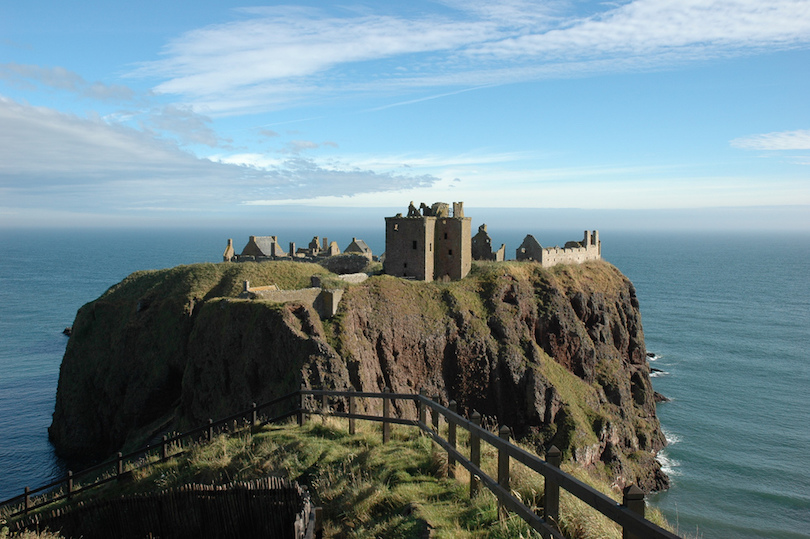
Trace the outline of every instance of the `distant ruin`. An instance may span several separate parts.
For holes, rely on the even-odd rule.
[[[316,262],[324,258],[342,254],[337,242],[329,242],[325,236],[322,241],[318,236],[313,237],[306,248],[298,248],[294,242],[289,243],[289,250],[285,252],[282,248],[276,236],[251,236],[240,254],[236,254],[233,245],[233,240],[229,239],[223,255],[223,261],[230,262],[258,261],[291,259],[295,260]],[[371,261],[375,259],[370,248],[364,241],[354,237],[344,253],[362,256]]]
[[[580,263],[590,260],[601,260],[601,244],[598,231],[592,231],[585,230],[582,242],[572,241],[567,242],[563,248],[556,247],[543,248],[532,235],[527,235],[520,246],[516,250],[516,260],[521,260],[538,262],[544,267],[551,267],[558,264],[571,263]]]
[[[501,262],[505,260],[505,244],[495,251],[485,223],[480,225],[476,236],[471,236],[471,219],[464,215],[463,202],[422,204],[417,208],[411,201],[406,215],[399,213],[392,217],[386,217],[385,253],[378,258],[364,241],[355,237],[342,253],[374,261],[381,260],[385,274],[411,279],[427,281],[463,279],[470,271],[473,260]],[[236,254],[230,238],[222,259],[227,262],[236,261],[294,260],[326,264],[330,261],[341,262],[341,258],[331,259],[341,253],[336,242],[329,242],[327,238],[313,237],[306,248],[298,248],[294,242],[289,243],[288,252],[283,250],[277,236],[251,236],[240,254]],[[516,250],[516,260],[537,262],[545,268],[561,264],[569,264],[601,259],[601,244],[598,230],[585,230],[582,241],[568,241],[563,248],[557,246],[545,248],[529,233]]]
[[[492,241],[487,232],[487,225],[483,224],[479,226],[478,233],[472,237],[471,244],[472,256],[474,260],[487,261],[501,261],[505,260],[505,245],[501,243],[501,247],[496,251],[492,251]]]

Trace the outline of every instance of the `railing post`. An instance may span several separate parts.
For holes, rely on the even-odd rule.
[[[439,430],[440,418],[439,411],[434,408],[431,409],[432,415],[432,419],[433,429],[436,434],[439,434]],[[432,399],[437,405],[439,401],[439,395],[434,395]]]
[[[354,395],[349,395],[349,414],[352,415],[356,414],[356,401]],[[349,434],[353,436],[356,432],[355,417],[349,417]]]
[[[74,484],[73,477],[74,473],[70,470],[69,469],[67,476],[67,489],[68,497],[70,498],[72,494]]]
[[[26,486],[24,490],[24,510],[25,514],[28,514],[30,510],[31,503],[30,496],[30,487]]]
[[[546,477],[544,491],[544,504],[543,517],[546,522],[557,526],[559,522],[559,512],[560,488],[558,484]],[[561,461],[561,452],[556,446],[552,445],[546,453],[546,462],[554,467],[559,468]]]
[[[419,422],[424,425],[426,425],[426,406],[423,400],[421,398],[418,405],[419,413]],[[426,392],[423,388],[420,392],[420,397],[425,397]]]
[[[644,519],[645,513],[645,501],[644,493],[637,485],[630,485],[623,490],[623,501],[622,505],[640,516]],[[623,529],[623,539],[641,539],[637,535],[632,533],[625,529]]]
[[[254,403],[252,403],[251,412],[251,428],[252,430],[257,428],[258,424],[258,418],[257,405],[254,401]]]
[[[329,410],[328,403],[328,398],[325,394],[321,396],[321,411],[324,416],[328,415]]]
[[[213,421],[210,417],[208,420],[207,440],[210,444],[213,440]]]
[[[498,453],[498,484],[509,493],[510,476],[509,478],[509,455],[507,449],[499,446]],[[498,511],[500,519],[504,519],[508,516],[506,507],[500,496],[498,498]],[[499,438],[508,443],[510,436],[510,430],[506,425],[502,425],[499,431]]]
[[[299,406],[297,416],[297,420],[298,426],[303,426],[304,422],[304,410],[305,398],[303,394],[299,391]]]
[[[116,475],[120,477],[123,473],[123,456],[122,452],[118,452],[117,454],[116,471]]]
[[[390,389],[387,386],[383,391],[383,422],[382,426],[383,444],[387,443],[390,439],[390,424],[388,420],[390,416],[390,399],[387,394],[390,393]]]
[[[470,429],[470,460],[476,467],[480,468],[480,438],[477,431],[474,429]],[[473,498],[479,493],[480,487],[480,478],[473,473],[470,473],[470,497]],[[475,410],[471,416],[471,420],[474,425],[480,427],[481,421],[481,415]]]
[[[161,460],[164,461],[166,460],[168,455],[167,446],[167,439],[168,439],[167,435],[163,435],[162,439],[161,448]]]
[[[456,450],[456,430],[457,426],[455,422],[448,420],[448,442],[452,449]],[[455,478],[455,465],[456,461],[448,451],[448,477]],[[455,414],[457,411],[457,401],[451,400],[448,406],[450,411]]]

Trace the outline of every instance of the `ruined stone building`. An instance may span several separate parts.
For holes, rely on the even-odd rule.
[[[223,261],[227,262],[234,261],[254,261],[275,260],[287,258],[302,261],[315,261],[320,258],[335,256],[341,253],[336,241],[331,242],[325,237],[321,243],[321,238],[315,235],[306,248],[297,248],[294,242],[289,243],[289,251],[285,252],[280,245],[277,236],[250,236],[248,242],[239,255],[235,252],[232,239],[228,239],[227,247],[223,254]],[[354,238],[348,249],[359,250],[354,254],[361,254],[372,260],[373,256],[370,248],[361,240]]]
[[[505,258],[505,245],[501,244],[500,248],[493,253],[492,246],[492,241],[487,232],[487,227],[485,223],[479,226],[478,232],[471,240],[471,250],[473,260],[482,261],[503,261]]]
[[[275,257],[283,257],[287,255],[283,250],[278,242],[277,236],[250,236],[248,242],[245,246],[240,254],[240,258],[245,257],[266,257],[270,258]]]
[[[344,254],[352,254],[361,256],[365,257],[369,260],[373,259],[372,251],[369,247],[363,240],[359,240],[356,238],[352,238],[352,242],[344,249]]]
[[[447,203],[436,203],[428,208],[423,202],[418,210],[411,201],[407,217],[399,214],[393,217],[386,217],[386,244],[384,270],[386,274],[426,281],[447,278],[454,280],[463,279],[471,270],[471,219],[463,216],[463,202],[453,203],[452,216]]]
[[[290,243],[290,250],[291,256],[306,258],[333,256],[340,254],[340,250],[336,242],[329,242],[327,238],[323,238],[322,244],[319,236],[315,236],[309,243],[307,248],[296,248],[294,243]]]
[[[544,267],[550,267],[558,264],[569,263],[580,263],[590,260],[596,260],[601,259],[601,244],[598,231],[592,231],[585,230],[582,242],[572,241],[567,242],[563,248],[557,247],[543,248],[532,235],[527,235],[516,251],[516,260],[534,261],[538,262]]]

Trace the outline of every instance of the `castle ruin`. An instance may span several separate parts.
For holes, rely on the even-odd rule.
[[[501,247],[496,251],[492,251],[492,241],[487,231],[487,225],[483,224],[479,226],[478,233],[472,237],[471,244],[472,256],[474,260],[487,261],[501,261],[505,260],[505,245],[501,243]]]
[[[399,214],[393,217],[386,217],[386,245],[384,265],[384,273],[391,275],[427,281],[447,278],[453,280],[463,279],[471,270],[471,219],[464,216],[463,202],[453,203],[451,216],[448,204],[438,202],[429,207],[422,203],[418,210],[411,201],[407,217]]]
[[[582,242],[572,241],[567,242],[563,248],[557,247],[543,248],[531,234],[527,235],[520,246],[516,250],[516,260],[521,260],[538,262],[544,267],[551,267],[558,264],[571,263],[580,263],[590,260],[601,260],[601,243],[599,239],[599,233],[596,229],[593,232],[586,230]]]
[[[472,261],[505,261],[505,245],[494,251],[486,224],[480,225],[476,236],[471,237],[471,219],[464,216],[463,201],[450,204],[437,202],[430,206],[423,203],[418,208],[411,202],[406,215],[399,213],[392,217],[386,217],[385,252],[380,258],[383,262],[383,271],[387,274],[410,279],[427,281],[463,279],[470,271]],[[306,248],[297,248],[295,243],[290,242],[288,253],[282,249],[276,236],[251,236],[241,254],[236,254],[230,238],[223,256],[223,261],[256,261],[285,259],[317,262],[341,253],[337,243],[315,236]],[[537,262],[546,268],[561,264],[569,264],[601,259],[601,244],[598,230],[585,231],[582,241],[569,241],[562,247],[543,248],[530,233],[516,250],[516,260]],[[376,260],[365,241],[353,237],[344,254],[364,257],[370,260]]]

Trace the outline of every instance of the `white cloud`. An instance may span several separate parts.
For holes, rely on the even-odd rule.
[[[158,78],[157,91],[179,95],[199,109],[220,115],[273,109],[318,96],[335,96],[350,92],[378,92],[395,88],[498,84],[514,81],[676,65],[683,62],[795,47],[806,47],[810,41],[810,3],[805,0],[638,0],[617,5],[598,4],[587,14],[564,12],[562,2],[538,5],[518,0],[495,2],[447,0],[447,5],[458,10],[452,19],[446,10],[417,16],[333,13],[310,9],[283,7],[243,10],[248,19],[201,28],[181,35],[169,43],[161,60],[143,64],[133,75]]]
[[[796,130],[794,131],[774,132],[763,134],[753,135],[734,139],[729,143],[734,147],[743,149],[754,150],[810,150],[810,130]]]
[[[349,165],[332,164],[327,168],[309,159],[297,158],[265,163],[260,167],[256,158],[233,159],[229,162],[198,158],[180,149],[172,142],[153,136],[150,132],[109,124],[99,119],[86,119],[45,108],[24,105],[0,96],[0,188],[4,205],[20,208],[48,208],[81,212],[145,209],[171,211],[218,211],[254,198],[308,198],[317,194],[340,196],[429,185],[437,179],[431,176],[382,173]]]
[[[583,58],[632,55],[650,56],[659,52],[677,50],[690,58],[697,54],[710,57],[733,49],[788,46],[807,42],[810,37],[810,4],[803,0],[774,0],[767,2],[756,0],[680,0],[676,2],[661,0],[636,0],[606,12],[583,18],[570,20],[563,27],[544,32],[518,36],[479,46],[475,51],[501,58],[513,58],[518,56],[547,57],[579,60]]]
[[[210,126],[212,119],[194,112],[191,108],[172,105],[168,105],[152,112],[148,116],[147,125],[162,131],[167,131],[178,135],[183,143],[201,144],[211,147],[219,146],[223,143],[232,142],[228,140],[222,140]]]
[[[128,101],[134,99],[135,94],[128,86],[118,85],[109,85],[99,82],[90,83],[76,73],[61,67],[45,67],[34,65],[26,65],[14,63],[0,64],[0,78],[18,86],[29,87],[40,84],[46,87],[69,92],[87,98],[104,101]]]

